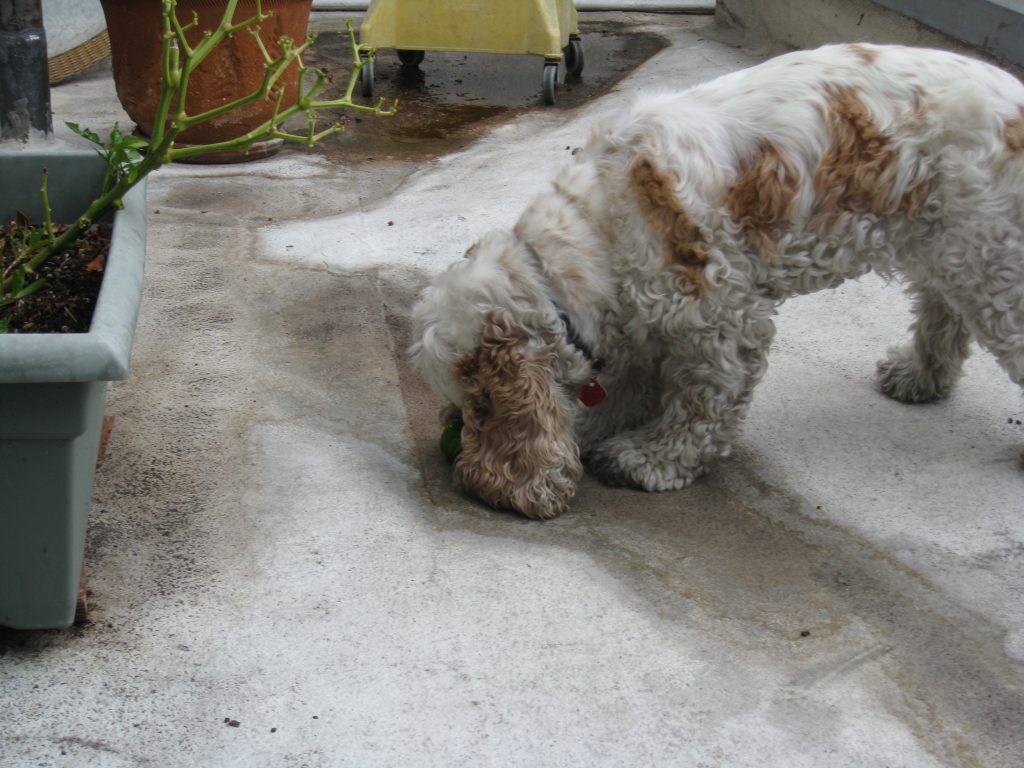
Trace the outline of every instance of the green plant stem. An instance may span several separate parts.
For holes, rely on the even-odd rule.
[[[84,213],[60,235],[51,238],[46,246],[35,254],[25,264],[26,270],[31,273],[35,271],[51,256],[62,251],[81,236],[92,224],[113,207],[134,184],[128,185],[118,184],[108,192],[96,199]],[[7,288],[6,282],[2,288]]]
[[[191,23],[182,25],[176,14],[176,0],[163,0],[161,52],[161,89],[150,139],[138,144],[113,146],[122,140],[115,127],[108,147],[90,132],[87,138],[99,144],[108,165],[103,191],[60,236],[54,236],[45,175],[42,190],[47,243],[23,262],[27,272],[34,272],[51,256],[65,249],[112,209],[121,206],[124,195],[150,173],[168,162],[221,151],[246,151],[258,141],[271,137],[309,146],[342,129],[338,124],[316,131],[316,113],[326,109],[344,109],[383,116],[392,115],[398,100],[387,110],[382,99],[372,106],[355,104],[352,99],[362,68],[366,63],[356,42],[352,21],[346,23],[353,55],[354,68],[344,94],[338,99],[316,99],[326,85],[326,76],[315,69],[316,80],[307,90],[305,82],[308,69],[302,62],[302,55],[314,40],[311,35],[299,46],[286,37],[278,41],[282,53],[272,57],[260,37],[258,24],[271,16],[263,11],[262,0],[257,0],[255,14],[237,23],[233,21],[238,0],[228,0],[219,23],[214,30],[208,30],[193,48],[185,35],[198,24],[195,16]],[[228,104],[194,115],[187,114],[187,92],[191,75],[225,38],[246,30],[255,36],[265,63],[264,76],[258,89]],[[292,106],[281,109],[284,92],[278,87],[273,117],[243,135],[216,143],[175,148],[175,141],[183,131],[249,104],[275,95],[275,86],[288,68],[293,65],[299,67],[297,97]],[[307,131],[302,136],[282,130],[282,124],[300,113],[307,114]],[[144,143],[144,154],[129,162],[123,146],[133,149]],[[11,276],[0,276],[0,295],[9,289]],[[369,49],[367,55],[371,60],[375,52]]]
[[[44,214],[44,230],[49,241],[52,245],[55,239],[52,221],[52,211],[49,203],[48,188],[48,169],[44,167],[42,175],[42,183],[40,193],[42,198]]]

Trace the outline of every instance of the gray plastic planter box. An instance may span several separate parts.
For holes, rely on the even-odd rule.
[[[88,334],[0,334],[0,625],[22,629],[69,627],[74,618],[107,382],[126,378],[141,295],[145,249],[145,182],[126,195],[123,209],[115,214],[113,237],[100,295]],[[0,153],[0,214],[6,222],[19,209],[38,221],[42,220],[39,191],[42,168],[49,168],[48,188],[55,221],[67,221],[80,214],[98,193],[106,165],[93,152],[69,150],[17,150]]]

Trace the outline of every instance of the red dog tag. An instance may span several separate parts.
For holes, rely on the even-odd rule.
[[[578,396],[585,407],[593,407],[604,401],[607,397],[607,392],[595,378],[582,387]]]

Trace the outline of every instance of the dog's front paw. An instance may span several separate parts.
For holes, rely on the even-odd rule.
[[[599,479],[608,485],[633,487],[652,492],[678,490],[689,486],[704,471],[702,466],[685,466],[679,463],[667,461],[650,451],[646,451],[631,440],[619,437],[606,440],[584,457],[587,468]]]
[[[898,401],[906,403],[928,403],[941,399],[948,395],[955,382],[956,376],[944,374],[942,370],[936,371],[922,370],[911,349],[895,349],[889,351],[888,356],[877,364],[878,383],[883,394]]]

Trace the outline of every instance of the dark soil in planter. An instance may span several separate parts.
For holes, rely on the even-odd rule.
[[[88,231],[74,247],[52,257],[39,268],[37,275],[45,280],[44,286],[32,295],[0,309],[0,317],[10,317],[8,333],[81,333],[88,332],[101,283],[110,241],[112,227],[108,224],[101,224]],[[23,223],[9,222],[0,231],[0,240],[5,240]]]

